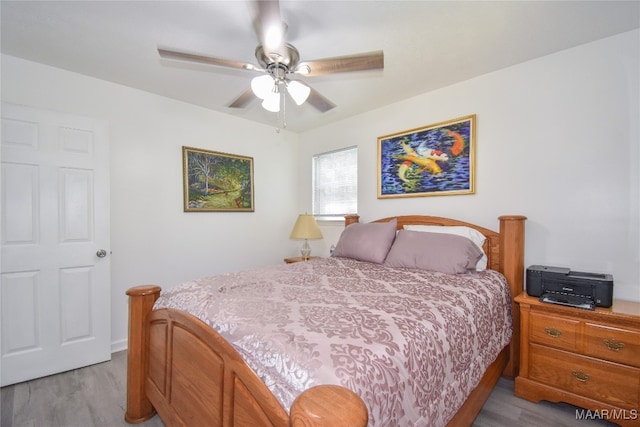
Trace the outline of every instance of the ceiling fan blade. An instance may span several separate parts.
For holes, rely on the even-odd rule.
[[[307,102],[318,110],[323,113],[332,109],[336,107],[334,103],[322,95],[317,91],[311,87],[311,91],[308,98],[306,102]]]
[[[284,58],[288,55],[285,45],[286,45],[285,36],[287,28],[286,24],[282,21],[279,2],[278,0],[254,0],[254,27],[260,43],[263,48],[266,55],[269,56],[276,54]]]
[[[251,70],[261,70],[252,64],[239,61],[230,60],[196,54],[185,52],[169,50],[161,48],[158,48],[159,55],[165,59],[180,60],[224,67]]]
[[[349,72],[380,69],[384,69],[384,56],[383,51],[375,51],[366,53],[338,57],[326,58],[317,60],[303,61],[297,66],[295,72],[308,76],[317,76],[335,73]]]
[[[250,86],[248,89],[244,91],[241,95],[228,105],[229,108],[244,108],[252,101],[256,98]]]

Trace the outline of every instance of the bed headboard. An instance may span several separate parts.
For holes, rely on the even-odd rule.
[[[463,226],[474,228],[487,237],[483,248],[488,258],[488,268],[501,272],[507,278],[513,299],[524,291],[524,226],[526,217],[521,215],[505,215],[499,217],[499,233],[477,225],[453,219],[440,217],[420,215],[408,215],[403,216],[388,217],[376,220],[371,222],[386,222],[396,218],[398,231],[408,224],[417,225]],[[517,304],[513,302],[512,310],[514,325],[514,335],[512,339],[510,363],[504,371],[507,376],[513,377],[517,374],[518,364],[519,336],[519,312]],[[359,222],[359,215],[346,215],[345,220],[345,226]]]

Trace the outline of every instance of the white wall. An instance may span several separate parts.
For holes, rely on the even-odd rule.
[[[282,258],[297,254],[298,242],[289,241],[288,237],[297,215],[297,200],[298,184],[294,178],[297,174],[297,135],[286,131],[276,134],[275,129],[126,87],[3,55],[2,60],[2,101],[107,120],[109,124],[110,141],[111,181],[112,348],[119,349],[126,346],[128,304],[125,295],[126,289],[137,284],[158,284],[166,288],[192,278],[282,262]],[[255,213],[184,213],[182,203],[182,145],[254,157],[255,193]]]
[[[453,217],[497,229],[497,217],[504,214],[522,214],[527,216],[525,265],[538,264],[569,267],[575,270],[612,273],[614,277],[614,297],[640,301],[639,201],[640,193],[639,107],[640,91],[640,33],[636,30],[498,71],[340,122],[300,134],[300,163],[309,162],[313,154],[353,145],[358,145],[359,211],[362,222],[397,214],[424,214]],[[390,199],[377,199],[377,137],[468,115],[477,114],[477,158],[476,195]],[[310,206],[310,175],[301,170],[301,206]],[[335,235],[334,227],[324,234]]]

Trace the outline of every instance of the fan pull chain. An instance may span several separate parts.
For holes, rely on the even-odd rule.
[[[278,126],[276,129],[276,133],[280,133],[281,129],[285,129],[286,127],[286,97],[284,93],[285,92],[281,92],[281,96],[282,108],[277,114],[278,114],[278,122],[283,124],[281,125],[283,126]]]
[[[283,90],[282,96],[283,110],[282,108],[283,113],[282,122],[282,127],[286,129],[286,104],[287,106],[286,99],[286,95],[284,91]]]

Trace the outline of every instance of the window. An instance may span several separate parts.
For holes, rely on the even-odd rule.
[[[313,156],[312,175],[313,199],[312,204],[313,214],[318,217],[323,217],[327,219],[338,218],[342,219],[344,215],[357,213],[357,147],[348,148],[320,154]]]

